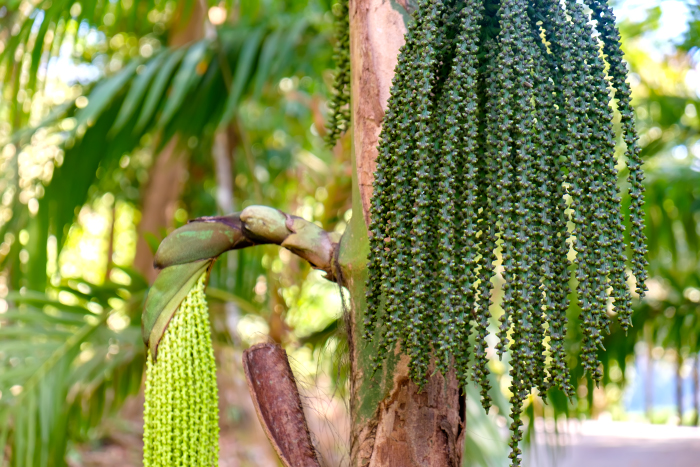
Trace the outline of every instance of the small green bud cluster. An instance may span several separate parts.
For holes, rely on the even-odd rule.
[[[337,68],[334,80],[332,99],[329,103],[330,119],[327,125],[327,132],[325,139],[327,146],[332,148],[343,133],[348,129],[350,122],[350,82],[351,78],[350,69],[350,58],[349,9],[348,0],[340,0],[333,5],[335,41],[333,58]]]
[[[218,401],[215,364],[207,305],[204,293],[205,273],[182,303],[172,319],[158,347],[157,361],[148,352],[144,418],[144,467],[164,467],[189,466],[210,467],[218,465]]]
[[[627,66],[623,59],[624,54],[620,47],[620,35],[615,23],[615,17],[611,7],[601,0],[586,0],[586,4],[593,12],[593,17],[597,22],[597,26],[603,45],[603,52],[610,68],[609,72],[617,101],[617,107],[621,116],[621,122],[626,150],[625,154],[629,173],[628,179],[630,187],[629,192],[631,200],[630,213],[631,233],[631,245],[634,253],[632,261],[632,270],[637,282],[636,291],[642,298],[647,290],[645,283],[647,278],[646,267],[648,263],[645,258],[647,250],[644,229],[644,193],[642,163],[634,119],[634,113],[631,103],[631,90],[629,85],[626,81],[627,71]],[[631,324],[631,309],[624,314],[620,313],[621,324],[627,329]]]
[[[609,7],[598,0],[586,0],[599,24],[605,57],[582,5],[570,0],[420,0],[401,49],[380,139],[371,210],[365,339],[376,341],[375,372],[397,345],[410,357],[410,375],[419,386],[425,384],[433,357],[436,370],[445,373],[453,367],[461,384],[472,378],[481,385],[483,407],[490,407],[486,344],[498,254],[504,283],[496,353],[511,353],[512,465],[520,465],[521,409],[532,388],[544,397],[553,387],[573,396],[564,352],[571,273],[573,268],[583,334],[581,358],[584,368],[597,383],[601,377],[597,355],[610,324],[610,301],[624,328],[630,325],[631,297],[627,286],[626,255],[616,165],[611,94],[606,74],[608,64],[620,111],[630,173],[632,269],[640,294],[645,291],[642,174],[619,39]]]

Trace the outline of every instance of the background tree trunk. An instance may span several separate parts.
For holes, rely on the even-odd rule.
[[[157,235],[161,228],[172,227],[172,220],[180,197],[187,172],[187,156],[178,143],[178,138],[176,134],[165,146],[161,152],[157,155],[149,172],[149,179],[142,193],[141,220],[138,226],[138,236],[134,266],[151,284],[159,272],[153,268],[153,255],[144,237],[147,232]],[[184,2],[180,3],[178,14],[172,33],[168,41],[169,47],[178,47],[203,38],[205,30],[206,5],[199,1],[194,1],[187,12],[183,10]]]
[[[379,0],[350,0],[350,24],[351,32],[353,140],[355,169],[353,177],[353,217],[341,242],[339,260],[344,275],[339,279],[350,291],[350,308],[347,323],[351,361],[351,410],[352,414],[351,463],[353,467],[389,467],[460,466],[462,460],[465,420],[465,404],[454,374],[432,376],[422,392],[409,380],[407,358],[398,354],[385,363],[381,374],[371,375],[370,356],[376,354],[376,348],[361,339],[363,315],[366,307],[364,286],[366,278],[365,266],[368,250],[367,229],[378,138],[388,99],[394,70],[409,16],[410,3]]]

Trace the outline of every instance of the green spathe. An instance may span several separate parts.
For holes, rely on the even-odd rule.
[[[156,359],[159,344],[175,312],[193,287],[205,274],[212,262],[211,260],[202,260],[188,263],[168,267],[162,270],[149,290],[142,318],[142,335],[152,357]]]
[[[162,241],[157,251],[154,261],[154,266],[160,269],[170,266],[206,259],[214,258],[229,250],[239,241],[244,238],[240,230],[230,225],[218,222],[198,222],[194,221],[187,224],[175,230]]]
[[[249,206],[241,212],[219,217],[205,217],[196,219],[177,229],[163,240],[155,256],[154,266],[161,269],[207,259],[214,259],[225,252],[257,245],[274,243],[286,248],[310,262],[315,268],[322,269],[332,275],[331,259],[338,236],[327,232],[315,224],[297,216],[289,215],[277,209],[264,206]]]

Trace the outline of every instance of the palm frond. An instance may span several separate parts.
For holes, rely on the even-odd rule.
[[[0,76],[4,85],[10,87],[10,94],[16,98],[12,105],[13,123],[15,130],[28,122],[29,114],[23,103],[45,88],[49,64],[65,51],[63,44],[69,44],[74,55],[89,63],[100,63],[99,57],[116,53],[133,56],[135,50],[111,50],[109,46],[105,49],[95,43],[95,37],[102,37],[102,44],[108,44],[113,37],[126,31],[135,38],[150,37],[156,42],[160,41],[167,24],[172,18],[172,0],[150,0],[134,2],[113,2],[97,0],[84,0],[77,2],[65,0],[42,0],[38,2],[6,2],[7,13],[0,21],[0,41],[4,45],[0,57]],[[194,0],[181,0],[182,8],[188,10]],[[19,79],[24,70],[28,71],[28,80]],[[94,37],[90,37],[90,32],[94,33]]]
[[[0,437],[0,452],[10,452],[10,465],[33,466],[59,466],[65,464],[64,457],[67,439],[85,439],[89,429],[95,427],[104,415],[117,409],[129,395],[139,392],[144,361],[144,352],[140,330],[140,306],[145,289],[138,289],[143,281],[135,281],[136,287],[125,288],[110,283],[106,287],[88,283],[102,303],[126,294],[130,296],[123,307],[96,313],[87,308],[89,301],[83,299],[76,305],[67,305],[40,292],[12,293],[7,297],[14,305],[2,318],[0,325],[1,340],[0,345],[0,418],[3,422]],[[62,290],[80,296],[79,290],[65,286]],[[9,451],[3,449],[7,441],[13,446]]]
[[[136,58],[130,61],[116,74],[97,83],[87,95],[87,105],[79,109],[75,102],[31,130],[25,129],[15,135],[14,139],[18,148],[16,157],[40,135],[45,139],[55,137],[61,140],[62,160],[54,160],[55,167],[50,181],[42,184],[44,195],[39,201],[38,214],[29,212],[26,203],[19,200],[15,181],[6,185],[12,191],[11,219],[0,223],[0,237],[11,231],[15,237],[22,228],[30,231],[28,286],[41,291],[46,283],[46,243],[49,235],[55,235],[60,249],[78,208],[87,202],[90,188],[99,180],[99,172],[110,174],[117,168],[120,158],[142,147],[144,138],[159,131],[157,150],[163,147],[176,133],[184,143],[194,136],[200,142],[211,139],[217,127],[227,124],[234,117],[238,103],[255,91],[295,70],[289,60],[290,56],[303,54],[319,30],[300,15],[283,21],[221,27],[216,41],[205,39],[180,48],[166,49],[147,60]],[[0,268],[18,263],[19,247],[0,259]],[[285,38],[284,44],[275,49],[264,44],[278,44],[280,36]]]

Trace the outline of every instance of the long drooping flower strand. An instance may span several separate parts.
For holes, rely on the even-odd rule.
[[[593,19],[597,20],[597,26],[603,45],[603,51],[610,67],[609,72],[617,101],[617,106],[621,116],[621,122],[626,149],[627,166],[629,170],[629,193],[631,200],[630,213],[632,248],[633,253],[632,264],[632,271],[635,277],[637,285],[637,292],[642,298],[647,290],[645,283],[647,278],[646,267],[648,263],[645,257],[647,252],[644,228],[644,194],[642,163],[634,119],[634,113],[631,103],[631,90],[629,85],[626,81],[627,73],[627,67],[623,59],[624,54],[620,47],[620,36],[615,23],[615,17],[610,7],[603,0],[586,0],[586,4],[593,10]],[[618,316],[625,329],[631,325],[630,317],[631,309],[624,308],[618,311]]]
[[[612,123],[612,110],[610,106],[610,92],[605,79],[605,66],[596,41],[589,37],[587,47],[589,55],[596,56],[597,60],[591,60],[593,73],[597,78],[595,90],[595,95],[597,104],[597,114],[593,116],[596,123],[603,124],[593,135],[599,139],[599,145],[602,155],[599,183],[601,192],[600,203],[597,207],[596,220],[602,227],[602,234],[601,247],[603,255],[603,263],[602,274],[609,273],[610,294],[622,328],[627,330],[631,323],[631,298],[629,289],[627,285],[627,275],[625,268],[624,238],[619,190],[616,183],[618,176],[616,168],[615,145],[615,135]]]
[[[475,305],[478,240],[478,188],[477,139],[478,125],[477,112],[478,100],[476,92],[477,72],[478,32],[482,6],[479,1],[469,0],[460,13],[459,30],[455,42],[455,53],[450,74],[442,91],[440,118],[442,124],[439,130],[443,143],[437,145],[442,154],[438,179],[438,206],[440,210],[439,247],[439,280],[442,284],[441,296],[443,305],[447,299],[452,306],[442,306],[441,333],[439,337],[441,357],[437,368],[444,373],[449,369],[450,360],[454,357],[458,380],[465,385],[469,377],[469,341],[471,312]]]
[[[584,337],[584,349],[582,353],[586,370],[593,371],[597,366],[589,359],[596,354],[595,337],[600,331],[594,310],[593,289],[591,281],[595,279],[589,275],[593,272],[590,236],[588,230],[592,227],[587,216],[592,208],[592,203],[589,190],[595,180],[590,166],[592,159],[588,152],[590,132],[588,114],[591,97],[587,84],[589,80],[588,69],[578,39],[582,33],[580,18],[571,23],[564,21],[560,6],[556,4],[551,6],[555,21],[554,38],[563,55],[561,76],[567,125],[567,139],[566,154],[568,158],[568,191],[571,201],[571,221],[574,227],[571,240],[576,253],[576,277],[578,281],[577,293],[581,310],[581,318]],[[576,14],[575,8],[567,2],[567,14],[572,15]]]
[[[597,348],[596,341],[600,333],[592,273],[594,269],[594,244],[592,239],[594,227],[591,223],[590,211],[595,208],[591,190],[595,182],[593,155],[587,150],[592,132],[588,115],[593,96],[589,92],[591,79],[585,59],[582,36],[584,32],[580,12],[574,1],[566,1],[567,12],[571,17],[571,22],[568,26],[568,33],[572,44],[571,52],[573,72],[572,80],[578,85],[573,91],[572,116],[576,120],[570,124],[570,137],[574,138],[572,157],[572,170],[569,177],[576,204],[572,206],[572,219],[575,226],[575,243],[577,271],[576,278],[578,282],[577,295],[581,311],[580,315],[583,337],[581,357],[584,369],[597,377]]]
[[[612,245],[612,229],[609,224],[615,224],[615,213],[607,212],[609,187],[602,183],[603,174],[607,172],[607,159],[615,157],[608,139],[611,135],[612,121],[606,93],[604,67],[599,55],[598,47],[592,37],[592,29],[586,18],[581,5],[571,0],[567,2],[567,11],[571,17],[574,46],[574,58],[577,68],[587,67],[586,80],[579,83],[579,90],[586,107],[584,150],[587,155],[584,164],[588,179],[585,184],[582,198],[584,223],[576,243],[580,246],[581,264],[579,272],[581,313],[583,329],[583,346],[581,356],[584,369],[590,372],[593,379],[597,382],[603,377],[598,364],[597,352],[603,349],[603,333],[609,330],[607,310],[607,278],[611,271],[609,251]]]
[[[330,117],[327,127],[327,133],[325,137],[326,144],[330,147],[334,147],[338,139],[348,128],[350,124],[350,82],[351,78],[350,67],[350,54],[349,15],[348,0],[340,0],[333,5],[335,41],[333,58],[336,64],[336,73],[334,79],[332,98],[329,103]]]
[[[519,259],[515,248],[517,225],[515,218],[514,205],[517,201],[514,168],[512,164],[510,150],[513,140],[509,130],[509,121],[514,118],[514,112],[511,106],[511,96],[513,89],[513,68],[514,54],[511,47],[509,34],[504,42],[505,31],[511,32],[512,26],[508,21],[510,17],[504,18],[503,11],[506,4],[503,2],[499,11],[502,28],[499,37],[499,54],[497,59],[496,74],[493,78],[497,82],[495,93],[497,97],[494,129],[499,136],[493,135],[495,164],[498,169],[496,184],[497,191],[496,206],[497,219],[500,227],[503,275],[505,282],[503,289],[504,298],[502,302],[503,314],[499,317],[500,325],[497,336],[499,341],[496,348],[500,358],[506,352],[508,344],[508,333],[511,323],[511,316],[522,288],[517,272]]]
[[[372,200],[369,233],[370,248],[373,253],[368,262],[368,279],[366,296],[367,304],[367,313],[364,319],[365,339],[371,339],[377,324],[377,315],[380,305],[381,294],[388,292],[391,275],[404,274],[406,267],[404,246],[408,237],[405,227],[408,217],[406,213],[408,199],[404,194],[408,191],[410,182],[407,178],[407,167],[411,162],[408,158],[411,154],[408,146],[412,143],[401,136],[410,125],[409,117],[404,110],[411,105],[411,97],[415,93],[416,63],[419,51],[418,41],[423,23],[419,8],[414,14],[415,20],[410,24],[406,37],[406,42],[401,49],[393,80],[388,109],[384,119],[378,150]],[[389,261],[389,257],[399,260],[399,264]],[[402,209],[396,213],[395,208]]]
[[[413,357],[409,365],[411,376],[418,377],[416,381],[422,381],[421,377],[426,374],[431,346],[437,339],[440,332],[436,327],[438,323],[443,327],[450,327],[453,317],[442,312],[446,307],[429,306],[440,286],[433,280],[433,273],[436,269],[433,256],[437,240],[432,228],[433,218],[432,212],[437,208],[435,188],[436,166],[440,156],[434,143],[437,133],[438,120],[434,114],[436,104],[430,99],[437,81],[436,70],[439,65],[438,54],[446,39],[444,28],[437,27],[444,20],[445,6],[442,1],[436,0],[429,3],[422,35],[420,42],[418,93],[414,98],[416,102],[415,121],[416,140],[413,170],[414,181],[411,208],[412,219],[410,260],[408,269],[410,278],[409,285],[410,294],[405,302],[396,304],[396,308],[406,314],[397,318],[402,321],[418,318],[433,325],[426,334],[425,327],[417,329],[418,333],[409,328],[410,336],[403,341],[410,347],[409,352]]]
[[[509,188],[504,185],[505,199],[503,206],[502,236],[503,240],[502,252],[505,284],[504,291],[502,323],[499,334],[499,351],[503,352],[507,339],[506,334],[509,328],[508,317],[513,318],[511,355],[514,366],[521,365],[522,385],[529,383],[534,372],[534,315],[536,268],[531,255],[534,249],[533,239],[534,215],[531,208],[534,191],[532,183],[534,172],[532,157],[533,89],[532,83],[533,51],[532,38],[526,13],[526,2],[518,0],[502,3],[500,14],[501,31],[499,37],[500,51],[498,61],[500,90],[499,115],[499,129],[502,133],[499,148],[506,172],[503,180],[509,182]]]
[[[489,78],[495,75],[497,52],[498,18],[499,2],[492,0],[487,0],[484,5],[480,30],[479,73],[477,78],[478,110],[477,116],[479,125],[477,138],[479,159],[478,178],[479,244],[480,255],[478,259],[478,294],[473,314],[475,323],[473,374],[472,378],[481,388],[481,403],[485,410],[490,409],[491,403],[487,348],[487,341],[493,281],[495,275],[496,247],[498,236],[498,228],[496,214],[498,207],[495,202],[498,196],[496,185],[498,169],[496,165],[497,115],[498,111],[497,102],[497,81]]]
[[[545,329],[544,323],[552,321],[546,317],[551,315],[552,273],[555,260],[552,247],[557,233],[553,230],[554,220],[558,213],[560,206],[555,197],[556,189],[549,180],[552,176],[550,167],[556,167],[553,154],[553,146],[556,142],[557,124],[554,103],[553,86],[546,65],[546,56],[547,52],[538,35],[533,35],[534,53],[532,78],[534,90],[534,100],[536,104],[533,149],[533,172],[534,194],[528,207],[529,212],[534,216],[532,236],[534,243],[530,260],[538,269],[538,274],[532,274],[534,292],[532,296],[534,339],[534,384],[544,398],[547,390],[546,358],[544,345],[549,329]]]
[[[530,298],[532,304],[533,346],[533,364],[532,384],[537,388],[544,399],[547,387],[546,359],[544,342],[546,333],[544,309],[547,304],[545,300],[548,290],[548,276],[553,264],[551,254],[551,242],[555,235],[552,230],[552,219],[556,214],[557,205],[552,203],[553,199],[548,181],[550,176],[549,167],[554,164],[552,147],[556,139],[556,124],[553,101],[553,87],[550,81],[550,71],[546,65],[548,52],[540,36],[540,29],[536,22],[535,3],[528,3],[528,17],[533,44],[533,60],[531,80],[534,91],[535,112],[532,151],[533,162],[532,179],[534,195],[529,198],[527,209],[532,218],[530,237],[534,244],[530,251],[530,260],[539,272],[531,275],[533,293]]]
[[[627,274],[625,268],[624,238],[619,190],[617,185],[618,173],[616,168],[615,145],[615,135],[612,123],[612,110],[610,106],[610,91],[605,80],[599,81],[596,88],[596,100],[599,110],[598,120],[607,123],[597,134],[600,139],[600,143],[604,156],[601,169],[602,175],[600,179],[602,184],[602,209],[598,221],[602,223],[605,237],[604,261],[606,269],[609,273],[611,291],[610,295],[622,329],[627,330],[631,324],[631,317],[632,309],[630,292],[627,283]],[[599,57],[595,63],[597,76],[605,76],[603,58]],[[591,54],[599,52],[597,44],[590,40],[589,48]]]
[[[533,92],[531,80],[534,46],[526,12],[527,4],[525,0],[506,0],[501,3],[498,65],[501,96],[499,122],[503,133],[499,148],[502,160],[510,163],[512,173],[505,173],[505,178],[511,177],[509,195],[506,199],[503,220],[503,256],[505,281],[503,306],[504,314],[512,320],[511,371],[512,382],[510,388],[512,395],[510,456],[513,467],[520,465],[520,450],[518,445],[522,436],[520,414],[524,400],[532,386],[535,365],[534,358],[533,299],[536,267],[531,258],[532,240],[531,230],[533,214],[529,210],[533,193],[532,180],[533,175],[532,146],[533,128],[532,123],[533,109],[532,104]],[[508,320],[503,320],[499,336],[505,341],[505,333],[508,329]]]
[[[504,0],[501,5],[497,80],[499,84],[498,129],[501,133],[497,146],[501,197],[501,217],[503,272],[505,281],[498,349],[501,353],[505,351],[508,330],[511,329],[511,401],[511,463],[515,466],[520,465],[520,450],[517,446],[522,436],[520,414],[524,400],[532,385],[533,363],[533,331],[532,286],[534,282],[531,276],[534,272],[528,251],[531,246],[528,206],[532,195],[532,160],[530,152],[532,133],[532,87],[531,78],[533,45],[526,14],[526,3],[522,0]]]
[[[205,274],[187,296],[172,319],[158,347],[157,361],[148,353],[144,417],[144,457],[143,462],[145,467],[167,467],[188,466],[209,467],[218,463],[218,402],[215,365],[207,307],[204,294]]]
[[[458,330],[465,324],[464,315],[467,308],[466,303],[467,297],[459,293],[458,288],[462,270],[466,271],[466,266],[456,261],[456,251],[460,246],[460,239],[456,235],[455,223],[457,224],[455,195],[458,188],[457,171],[460,155],[458,114],[455,110],[455,89],[446,90],[437,108],[438,114],[442,114],[438,131],[448,131],[444,147],[435,149],[441,155],[437,177],[437,195],[436,204],[439,226],[437,231],[438,237],[438,255],[437,278],[439,282],[438,298],[441,312],[437,345],[437,369],[446,374],[450,367],[452,355],[456,353],[455,358],[468,358],[468,355],[454,352],[459,342]],[[451,87],[451,80],[445,85]]]
[[[566,333],[569,284],[568,259],[566,202],[564,198],[564,172],[563,168],[568,142],[563,75],[565,61],[569,59],[567,49],[568,43],[564,35],[566,19],[558,2],[551,0],[535,0],[529,11],[532,30],[538,39],[543,32],[546,44],[536,41],[541,50],[543,69],[535,73],[542,78],[537,79],[537,113],[539,145],[545,148],[544,159],[540,162],[549,169],[546,178],[546,188],[541,186],[542,196],[547,196],[541,222],[549,227],[542,248],[545,254],[541,269],[548,337],[550,362],[549,376],[545,387],[540,388],[540,395],[550,388],[558,388],[568,395],[573,395],[573,390],[569,381],[563,342]]]

